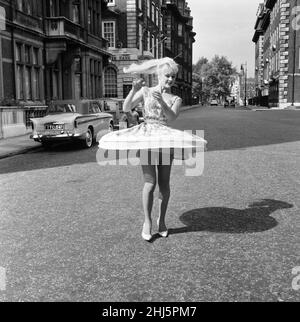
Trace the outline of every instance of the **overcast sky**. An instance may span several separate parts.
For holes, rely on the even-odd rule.
[[[247,62],[249,76],[253,77],[254,73],[254,62],[255,58],[254,43],[251,41],[254,34],[254,27],[258,5],[264,0],[216,0],[212,1],[206,0],[187,0],[191,9],[191,13],[194,18],[194,30],[197,34],[193,49],[193,63],[196,63],[200,57],[204,56],[210,59],[216,54],[225,56],[232,62],[234,66],[240,69],[241,64]]]

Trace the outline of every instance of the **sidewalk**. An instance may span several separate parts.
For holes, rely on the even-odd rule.
[[[30,134],[29,133],[27,134],[22,136],[14,137],[10,138],[0,139],[0,159],[27,152],[37,148],[41,147],[41,144],[29,138]]]

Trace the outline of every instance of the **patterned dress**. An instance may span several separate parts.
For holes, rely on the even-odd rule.
[[[207,142],[202,138],[193,134],[189,131],[183,131],[171,128],[168,124],[167,118],[158,102],[152,95],[153,88],[143,87],[142,91],[143,91],[144,104],[143,111],[144,122],[136,126],[118,131],[108,133],[101,138],[99,142],[99,148],[107,150],[146,150],[161,149],[165,152],[168,151],[174,151],[174,149],[192,149],[196,147],[200,148],[204,151]],[[169,107],[171,108],[179,97],[175,95]]]

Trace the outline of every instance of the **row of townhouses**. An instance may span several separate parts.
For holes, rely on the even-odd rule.
[[[192,80],[192,48],[194,40],[193,21],[190,10],[185,0],[0,0],[0,138],[25,134],[30,131],[30,118],[44,115],[48,103],[57,100],[115,98],[123,99],[131,89],[132,75],[123,74],[123,67],[149,59],[167,56],[174,58],[180,67],[177,81],[173,91],[182,96],[185,104],[191,104]],[[155,85],[156,79],[150,76],[147,79],[148,85]]]
[[[285,108],[292,106],[300,106],[300,26],[298,23],[300,20],[300,1],[296,0],[266,0],[259,5],[255,27],[255,32],[252,40],[255,44],[255,82],[256,92],[255,103],[263,106]]]

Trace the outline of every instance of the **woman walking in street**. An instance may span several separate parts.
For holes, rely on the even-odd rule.
[[[173,121],[178,117],[182,103],[182,99],[178,96],[172,94],[171,89],[175,82],[176,75],[178,72],[178,66],[173,59],[167,57],[148,61],[140,65],[133,64],[123,72],[137,74],[156,74],[158,78],[158,85],[150,88],[146,87],[143,79],[134,80],[132,88],[125,100],[123,106],[124,113],[130,111],[140,103],[143,103],[143,110],[144,122],[131,128],[109,133],[101,138],[99,142],[99,147],[104,149],[111,150],[121,149],[124,150],[136,150],[140,151],[140,157],[144,182],[142,197],[144,214],[144,222],[142,230],[142,238],[147,241],[152,241],[152,211],[154,196],[154,192],[157,182],[159,189],[159,212],[157,220],[157,226],[159,235],[163,237],[168,237],[168,230],[165,221],[166,213],[170,196],[170,176],[172,164],[174,156],[174,149],[190,149],[198,145],[204,146],[206,141],[198,136],[187,134],[182,131],[174,129],[168,126],[169,122]]]

